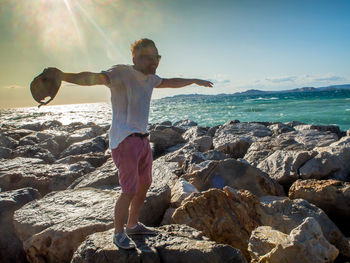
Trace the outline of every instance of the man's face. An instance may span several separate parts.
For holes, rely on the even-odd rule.
[[[134,58],[134,63],[137,68],[142,72],[145,74],[155,74],[157,68],[159,64],[160,56],[158,53],[158,50],[154,47],[149,47],[142,49]]]

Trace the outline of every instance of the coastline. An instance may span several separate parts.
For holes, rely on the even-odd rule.
[[[277,247],[289,240],[297,238],[293,233],[298,231],[304,235],[318,236],[312,242],[321,246],[321,250],[314,251],[305,240],[289,245],[291,250],[299,250],[301,259],[322,253],[331,259],[348,259],[350,255],[350,245],[346,239],[350,234],[347,222],[350,218],[350,204],[343,201],[349,199],[350,177],[350,130],[345,132],[333,125],[313,125],[297,122],[243,122],[232,120],[218,126],[204,127],[191,120],[182,120],[177,122],[166,121],[148,125],[153,155],[153,182],[140,217],[141,222],[153,227],[159,233],[154,237],[148,236],[142,239],[135,239],[143,259],[149,258],[149,248],[155,249],[152,256],[158,257],[160,253],[166,253],[171,261],[172,256],[192,261],[193,257],[188,248],[195,244],[201,244],[190,249],[194,254],[213,260],[224,260],[226,255],[240,263],[263,257],[261,247],[270,252],[272,242]],[[89,253],[92,243],[100,251],[108,251],[112,242],[110,236],[113,226],[113,207],[120,190],[118,183],[118,172],[108,150],[108,125],[75,122],[65,125],[56,120],[14,126],[1,124],[0,129],[1,156],[0,175],[0,202],[4,219],[1,227],[9,230],[0,240],[3,254],[13,261],[13,253],[6,253],[10,248],[16,251],[18,263],[45,257],[51,261],[55,258],[63,262],[82,262],[88,260],[99,260],[101,253]],[[114,247],[112,257],[119,257],[124,253]],[[289,258],[288,249],[275,251]],[[277,234],[282,237],[277,241],[272,238]],[[59,249],[63,243],[67,250]],[[268,238],[270,245],[264,243]]]

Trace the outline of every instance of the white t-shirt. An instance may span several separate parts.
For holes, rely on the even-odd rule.
[[[147,128],[151,96],[154,87],[158,86],[162,80],[158,75],[147,75],[133,68],[133,65],[113,65],[110,69],[100,72],[105,74],[109,77],[110,83],[108,86],[111,92],[112,116],[112,123],[109,132],[109,145],[110,149],[114,149],[129,135],[134,132],[143,133],[147,133]]]

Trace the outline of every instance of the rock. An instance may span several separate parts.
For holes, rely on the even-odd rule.
[[[347,257],[350,257],[350,245],[348,240],[344,236],[338,228],[321,209],[303,199],[296,199],[292,200],[286,197],[268,196],[260,197],[260,204],[256,207],[256,211],[263,226],[270,226],[274,229],[285,233],[289,233],[298,226],[308,217],[314,217],[322,228],[323,234],[328,241],[339,249],[340,253]]]
[[[197,126],[192,126],[185,131],[182,136],[185,141],[191,141],[201,136],[202,136],[206,135],[207,131],[207,129],[203,127]]]
[[[295,126],[295,129],[298,130],[317,130],[323,132],[336,134],[338,138],[339,139],[345,135],[340,129],[337,125],[313,125],[306,124],[302,125],[299,125]]]
[[[14,149],[18,144],[18,142],[14,139],[9,136],[6,136],[0,133],[0,146],[5,148]]]
[[[259,138],[270,136],[272,135],[271,131],[263,125],[254,123],[234,123],[232,124],[224,125],[218,128],[215,133],[213,140],[213,145],[215,150],[218,150],[231,155],[232,158],[242,158],[246,153],[250,145]]]
[[[207,132],[206,135],[213,137],[214,137],[215,133],[220,126],[221,128],[221,125],[215,125],[217,126],[210,127]]]
[[[300,174],[303,179],[319,179],[327,177],[335,179],[342,180],[346,181],[350,179],[349,175],[350,171],[350,137],[346,136],[326,147],[319,147],[315,149],[318,153],[315,157],[304,164],[300,169]]]
[[[158,124],[161,125],[172,126],[172,122],[168,120],[169,121],[164,121]]]
[[[348,131],[347,129],[346,136],[350,136],[350,128]]]
[[[255,211],[255,206],[258,201],[258,199],[248,191],[237,191],[225,186],[224,191],[217,189],[211,189],[186,199],[180,207],[176,209],[172,217],[172,222],[179,224],[185,224],[203,232],[203,234],[219,243],[228,244],[236,248],[240,249],[247,259],[249,259],[249,254],[247,250],[248,241],[252,230],[259,226],[258,216]]]
[[[278,136],[280,134],[290,132],[295,130],[294,128],[288,125],[281,123],[276,123],[268,126],[268,127],[273,133],[273,135]]]
[[[178,164],[173,162],[168,162],[164,156],[153,161],[152,168],[152,184],[156,184],[160,187],[164,186],[165,185],[169,186],[171,188],[176,182],[178,178],[176,174],[179,168]]]
[[[119,185],[118,174],[116,166],[114,163],[112,158],[109,158],[109,159],[105,164],[91,172],[84,175],[75,180],[67,189],[76,189],[86,187],[94,187],[96,188],[108,186]]]
[[[315,263],[334,262],[339,252],[337,248],[336,248],[327,241],[323,235],[321,228],[317,221],[311,217],[307,217],[299,226],[295,228],[288,234],[283,233],[268,226],[262,226],[257,228],[253,231],[249,241],[248,249],[252,259],[251,263],[260,262],[278,263],[282,262],[291,263],[296,262]]]
[[[201,152],[205,152],[211,149],[213,144],[213,142],[212,137],[208,136],[205,135],[197,138],[193,140],[193,142],[196,146],[197,149]]]
[[[41,198],[41,196],[37,190],[29,187],[11,191],[0,192],[0,254],[1,262],[27,262],[25,253],[22,247],[22,243],[18,238],[15,233],[13,223],[13,217],[14,211],[20,208],[27,203],[37,199]]]
[[[164,185],[160,186],[154,182],[151,186],[147,193],[146,200],[143,207],[140,215],[139,220],[147,225],[158,226],[161,222],[163,218],[164,214],[168,207],[170,202],[171,196],[171,191],[169,185]]]
[[[183,130],[174,128],[176,127],[166,127],[166,128],[159,130],[157,129],[150,131],[150,142],[154,142],[155,146],[156,155],[159,155],[165,151],[165,149],[169,148],[178,144],[181,143],[185,142],[183,138],[182,137]]]
[[[281,186],[266,174],[260,170],[248,164],[232,159],[226,159],[219,161],[211,161],[204,169],[188,174],[183,175],[182,177],[187,180],[200,191],[208,190],[210,188],[217,188],[221,189],[225,186],[229,186],[238,189],[245,189],[250,191],[257,196],[272,195],[285,195]]]
[[[29,158],[37,158],[42,159],[45,163],[50,164],[54,163],[55,159],[54,155],[48,150],[40,147],[41,146],[35,145],[25,145],[23,146],[19,146],[17,147],[12,151],[11,158],[16,158],[20,157]]]
[[[171,189],[171,204],[173,207],[177,207],[181,205],[182,201],[192,193],[194,192],[198,192],[198,190],[192,185],[184,179],[183,178],[179,178],[177,182],[175,184]]]
[[[50,129],[54,130],[58,130],[63,126],[62,123],[56,120],[48,120],[50,121],[46,121],[41,124],[41,125],[42,130]]]
[[[105,151],[108,146],[106,139],[104,136],[97,136],[97,137],[80,142],[72,144],[64,151],[62,153],[60,157],[61,158],[68,156],[88,153],[99,152],[105,152]]]
[[[67,147],[68,147],[67,139],[68,137],[68,133],[54,130],[44,130],[44,131],[33,133],[29,135],[22,137],[19,142],[19,146],[31,145],[35,145],[41,148],[46,149],[54,156],[56,157]]]
[[[113,234],[113,230],[96,233],[87,237],[85,241],[79,246],[72,259],[71,263],[90,262],[158,262],[192,262],[194,259],[199,262],[217,263],[222,262],[247,262],[238,249],[225,245],[220,245],[201,236],[201,233],[187,226],[179,225],[169,225],[156,228],[157,236],[133,237],[137,245],[137,250],[126,251],[118,248],[111,242]]]
[[[177,208],[169,207],[165,212],[163,216],[163,218],[160,224],[160,226],[167,225],[171,224],[171,218],[176,209]]]
[[[342,230],[346,236],[350,235],[348,224],[350,220],[350,183],[336,180],[319,180],[312,179],[308,180],[298,180],[293,184],[289,190],[289,197],[292,199],[300,198],[304,199],[322,209],[337,225]]]
[[[32,130],[24,129],[12,129],[2,133],[2,134],[8,138],[10,138],[9,137],[16,141],[17,141],[21,140],[19,139],[30,134],[34,132]]]
[[[195,122],[187,119],[185,120],[181,120],[174,123],[173,126],[178,127],[184,128],[186,129],[193,126],[197,126],[198,124]]]
[[[71,144],[79,142],[90,139],[92,139],[105,133],[105,130],[101,127],[96,125],[96,126],[89,127],[80,129],[79,130],[75,130],[74,133],[70,134],[69,138],[68,139],[68,144]]]
[[[10,158],[12,154],[12,150],[4,147],[0,147],[0,160],[1,158],[8,159]]]
[[[329,145],[337,140],[337,135],[333,134],[329,134],[315,130],[303,130],[299,131],[295,131],[291,132],[283,133],[275,137],[267,137],[259,140],[252,143],[244,157],[248,162],[255,166],[267,158],[277,150],[292,151],[311,151],[320,146]]]
[[[63,158],[56,160],[55,163],[60,164],[73,164],[80,161],[84,161],[89,162],[92,166],[96,168],[99,167],[104,164],[111,155],[109,154],[105,154],[101,152],[95,152],[91,153],[81,154],[71,156],[67,156]]]
[[[314,151],[290,151],[278,150],[272,154],[267,158],[258,164],[257,168],[268,174],[272,178],[276,180],[279,183],[283,185],[290,184],[299,178],[299,168],[304,164],[318,154]]]
[[[86,162],[80,162],[73,165],[68,165],[54,164],[50,165],[38,163],[31,161],[21,163],[22,157],[17,160],[14,159],[12,162],[7,162],[9,165],[0,166],[0,188],[5,191],[17,189],[25,187],[32,187],[38,190],[43,196],[52,191],[64,190],[76,179],[84,174],[92,171],[94,169]]]
[[[113,227],[114,213],[115,202],[120,192],[120,187],[101,190],[96,188],[87,187],[87,188],[72,189],[54,192],[46,195],[42,199],[29,203],[14,213],[14,223],[17,236],[21,239],[28,258],[32,262],[37,262],[44,258],[46,262],[69,262],[74,252],[89,234],[104,231]],[[148,225],[160,224],[164,211],[159,215],[154,212],[159,211],[160,200],[162,196],[155,196],[155,192],[151,190],[146,198],[145,205],[141,212],[140,221]],[[170,190],[168,190],[169,198],[168,203],[170,200]]]
[[[210,150],[205,152],[204,151],[203,156],[208,160],[222,160],[230,158],[231,157],[227,154],[222,153],[222,152],[215,150]]]
[[[41,123],[37,122],[38,123],[27,123],[22,125],[17,128],[21,129],[26,129],[34,131],[40,131],[42,130]]]

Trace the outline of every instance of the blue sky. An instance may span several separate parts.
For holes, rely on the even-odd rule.
[[[200,93],[205,94],[230,93],[249,89],[274,90],[288,89],[306,86],[323,86],[350,83],[350,1],[223,1],[151,0],[147,1],[123,0],[40,0],[22,1],[2,0],[0,4],[0,57],[0,107],[20,107],[36,105],[29,92],[29,82],[46,67],[55,66],[66,72],[94,71],[98,72],[115,64],[131,64],[130,44],[137,39],[148,37],[155,41],[162,57],[157,74],[164,78],[173,77],[202,78],[214,81],[215,86],[211,89],[192,86],[179,89],[155,89],[153,95],[154,99],[177,94]],[[81,87],[64,83],[52,104],[78,103],[104,101],[109,101],[109,90],[105,86]]]

